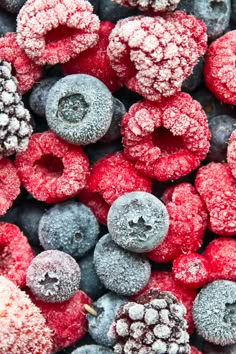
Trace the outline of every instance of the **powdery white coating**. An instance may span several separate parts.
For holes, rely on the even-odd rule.
[[[28,296],[9,280],[2,276],[0,276],[0,329],[1,327],[0,336],[0,354],[14,354],[18,353],[23,354],[51,354],[53,349],[52,338],[53,334],[51,330],[47,327],[45,319],[38,308],[31,301]]]
[[[26,281],[28,286],[37,299],[47,302],[62,302],[68,299],[79,289],[80,277],[80,270],[79,266],[73,258],[67,254],[63,252],[55,250],[51,250],[42,252],[33,259],[27,271],[27,276]]]
[[[143,253],[151,250],[161,243],[167,233],[169,225],[169,217],[165,205],[156,197],[149,193],[137,191],[139,192],[132,192],[124,194],[114,201],[108,213],[107,226],[110,234],[114,242],[116,242],[119,246],[132,252]]]
[[[119,21],[110,34],[107,52],[110,59],[111,65],[118,75],[124,82],[128,88],[140,94],[150,101],[159,101],[163,98],[172,96],[177,92],[181,90],[182,83],[191,73],[197,62],[198,58],[204,54],[207,48],[207,38],[205,25],[199,20],[193,16],[188,16],[184,12],[178,11],[172,14],[167,14],[162,17],[147,17],[143,16],[131,17]]]
[[[83,257],[89,250],[95,246],[99,232],[99,225],[94,215],[90,209],[84,205],[78,202],[72,200],[52,206],[49,210],[47,210],[40,220],[38,229],[39,239],[41,244],[45,250],[56,249],[64,252],[75,258]]]
[[[89,314],[87,315],[88,323],[88,331],[93,340],[98,344],[107,347],[111,347],[116,343],[113,339],[108,336],[108,332],[111,325],[115,317],[117,311],[120,307],[120,306],[129,301],[127,299],[109,291],[108,293],[99,298],[96,302],[94,302],[92,306],[97,312],[97,316],[93,316]]]
[[[20,193],[20,180],[17,174],[16,168],[10,160],[6,158],[0,158],[0,215],[4,215],[8,209],[12,206],[13,202],[17,197]]]
[[[46,117],[48,124],[52,131],[63,139],[73,144],[84,145],[97,142],[107,132],[111,124],[113,107],[113,99],[111,93],[103,83],[93,76],[82,74],[69,75],[61,79],[50,89],[46,104]]]
[[[113,352],[114,351],[108,348],[97,345],[91,344],[93,345],[86,345],[79,348],[73,351],[71,354],[112,354]]]
[[[180,0],[115,0],[118,4],[130,7],[132,8],[137,7],[141,10],[146,11],[150,10],[151,11],[156,12],[160,12],[171,11],[175,10]]]
[[[111,237],[108,233],[100,239],[95,247],[94,256],[94,263],[96,271],[100,279],[107,289],[121,295],[132,295],[144,288],[148,281],[151,273],[151,266],[144,256],[134,254],[123,249],[117,245],[112,241]]]
[[[209,284],[200,291],[195,300],[193,306],[193,317],[196,328],[199,334],[206,340],[215,344],[223,345],[236,344],[236,316],[235,318],[236,310],[236,283],[234,282],[223,280],[218,280]]]
[[[229,140],[228,144],[227,153],[227,161],[233,175],[235,179],[236,177],[236,126],[235,129],[232,133]]]
[[[17,20],[17,41],[20,47],[24,50],[28,57],[38,64],[42,65],[47,64],[53,65],[59,63],[63,63],[76,56],[88,48],[96,44],[98,37],[97,33],[99,28],[99,20],[97,16],[92,14],[93,8],[91,4],[87,1],[77,0],[28,0],[19,13]]]

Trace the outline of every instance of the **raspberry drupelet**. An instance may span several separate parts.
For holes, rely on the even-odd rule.
[[[121,5],[122,5],[133,8],[136,7],[143,11],[148,11],[160,13],[162,12],[171,11],[175,10],[180,0],[115,0],[115,2]]]
[[[200,168],[197,173],[195,180],[195,186],[206,206],[209,216],[208,227],[212,232],[222,236],[230,236],[236,234],[236,181],[232,175],[229,165],[227,164],[215,163],[213,162]]]
[[[21,181],[26,190],[33,195],[35,199],[51,203],[55,203],[66,200],[78,194],[85,186],[89,170],[89,162],[81,147],[70,144],[62,140],[49,130],[45,132],[33,134],[27,149],[16,156],[15,162],[18,174]]]
[[[43,73],[42,67],[34,63],[25,53],[23,49],[21,49],[16,40],[16,33],[12,33],[8,32],[4,37],[0,38],[0,58],[12,64],[13,70],[13,74],[15,75],[18,82],[17,86],[19,93],[23,94],[30,90],[35,83],[40,79]]]
[[[17,20],[17,41],[19,45],[34,62],[41,65],[48,64],[53,65],[59,63],[63,63],[78,55],[83,51],[96,44],[98,38],[99,20],[97,16],[92,14],[93,8],[91,4],[87,1],[79,0],[29,0],[20,10]]]
[[[102,81],[108,88],[112,92],[118,90],[122,85],[121,81],[115,72],[112,68],[107,54],[107,47],[109,42],[108,38],[112,30],[115,26],[111,21],[105,21],[100,24],[99,32],[98,30],[99,39],[96,45],[90,48],[83,52],[77,57],[61,65],[62,70],[64,75],[77,74],[79,73],[91,75]]]
[[[152,178],[162,181],[176,179],[186,175],[198,167],[201,161],[205,158],[209,148],[210,133],[207,122],[206,116],[199,103],[191,98],[191,96],[185,93],[179,93],[171,98],[158,103],[154,103],[147,101],[140,101],[131,106],[127,114],[125,114],[122,120],[121,132],[123,137],[122,140],[126,157],[134,162],[135,166],[139,171]]]
[[[236,180],[236,128],[232,133],[229,140],[228,144],[227,153],[227,161],[232,173],[232,174]]]
[[[141,16],[131,17],[120,20],[112,31],[109,37],[109,43],[107,51],[112,67],[120,78],[128,88],[140,94],[145,98],[152,101],[159,101],[163,98],[171,97],[177,92],[181,90],[182,83],[191,73],[194,67],[197,63],[198,58],[204,54],[207,48],[207,38],[205,25],[195,17],[186,15],[184,12],[179,11],[162,16],[150,17]]]
[[[17,197],[20,193],[20,180],[17,174],[16,168],[10,160],[6,158],[2,158],[1,160],[0,158],[0,215],[4,215],[8,209],[12,206],[13,202]]]

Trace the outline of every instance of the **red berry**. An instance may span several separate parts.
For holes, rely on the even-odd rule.
[[[209,219],[208,226],[211,231],[219,235],[228,236],[236,234],[236,182],[231,173],[229,165],[227,164],[215,163],[213,162],[200,168],[197,173],[195,183],[196,188],[202,199],[205,203],[209,214]]]
[[[232,133],[228,142],[227,155],[227,161],[232,173],[232,174],[236,180],[236,131],[235,129]],[[236,122],[235,123],[236,125]]]
[[[74,196],[85,187],[86,182],[89,169],[89,162],[81,147],[70,144],[62,140],[50,131],[41,133],[33,134],[28,146],[24,152],[17,154],[15,162],[18,174],[24,187],[33,195],[35,199],[41,200],[50,203],[56,203],[70,198]]]
[[[204,76],[206,84],[210,91],[212,91],[217,98],[222,101],[226,103],[236,105],[236,80],[235,57],[235,51],[236,31],[231,31],[216,40],[209,46],[205,59],[204,72]]]
[[[84,194],[82,190],[82,198],[80,199],[80,194],[78,197],[83,203],[92,209],[93,212],[101,223],[106,223],[106,218],[110,205],[120,196],[126,193],[134,191],[140,191],[151,192],[151,182],[147,177],[143,176],[138,172],[130,161],[126,159],[123,153],[119,152],[114,154],[110,154],[101,159],[93,165],[90,176],[89,176],[87,185]]]
[[[7,210],[11,207],[13,202],[19,194],[20,192],[20,180],[17,174],[16,169],[12,162],[8,159],[7,158],[4,158],[0,159],[0,215],[1,215],[5,214]]]
[[[59,303],[53,303],[43,302],[36,299],[30,292],[29,294],[32,301],[41,311],[46,321],[47,326],[52,330],[54,334],[53,338],[54,344],[54,350],[57,351],[62,348],[73,344],[78,341],[86,334],[87,330],[87,322],[86,315],[87,313],[83,306],[87,304],[91,306],[92,300],[83,292],[79,290],[71,298],[66,301]]]
[[[155,262],[168,262],[178,257],[184,253],[196,251],[200,248],[206,227],[207,217],[207,212],[204,204],[197,193],[194,187],[188,183],[184,183],[168,188],[163,194],[162,199],[166,206],[169,215],[170,223],[168,232],[162,243],[153,250],[147,253],[148,258],[149,258]]]
[[[123,117],[121,130],[123,137],[124,152],[127,157],[134,161],[136,168],[146,175],[161,181],[176,179],[186,175],[198,167],[201,161],[205,158],[209,148],[210,131],[209,130],[206,116],[199,103],[191,98],[191,96],[185,93],[178,93],[173,97],[159,103],[152,103],[148,101],[141,101],[131,106],[130,110]]]
[[[108,38],[111,32],[115,25],[108,21],[104,21],[106,22],[101,22],[99,32],[98,30],[99,39],[96,45],[92,47],[83,52],[77,57],[69,61],[61,66],[62,70],[65,75],[81,73],[91,75],[97,78],[103,82],[108,88],[112,93],[120,88],[122,84],[120,80],[111,66],[107,53],[107,47],[109,42]]]
[[[26,273],[29,266],[34,256],[34,254],[29,244],[27,238],[23,234],[18,227],[12,224],[5,223],[1,222],[0,225],[0,274],[6,277],[20,287],[24,287],[26,284]]]
[[[180,257],[174,260],[173,265],[172,271],[174,279],[179,283],[189,288],[195,289],[203,286],[207,283],[209,279],[210,269],[210,265],[207,259],[201,255],[196,253],[189,253],[180,256]]]
[[[195,347],[191,346],[191,349],[190,354],[204,354],[195,348]]]
[[[192,315],[192,308],[194,300],[197,294],[195,290],[187,288],[183,286],[178,284],[174,279],[172,274],[168,272],[152,271],[151,276],[148,283],[144,289],[136,295],[131,298],[136,301],[142,295],[148,293],[148,291],[154,289],[158,289],[161,291],[169,291],[176,296],[177,300],[181,302],[186,307],[187,313],[185,317],[188,323],[188,333],[192,333],[194,329],[194,325]]]
[[[206,248],[204,252],[204,256],[208,261],[211,267],[210,278],[210,282],[221,279],[227,280],[236,281],[236,240],[232,238],[219,238],[210,242],[210,243]]]
[[[143,16],[129,17],[119,21],[111,33],[109,38],[108,53],[112,67],[120,78],[126,85],[130,89],[140,94],[147,99],[153,101],[159,101],[163,98],[171,97],[177,92],[181,90],[182,83],[191,73],[193,68],[197,62],[199,56],[203,55],[207,48],[207,38],[205,25],[195,17],[186,15],[184,12],[179,11],[162,16],[148,17]]]
[[[92,14],[93,8],[91,4],[87,1],[81,0],[69,0],[65,1],[61,0],[28,0],[21,9],[18,15],[17,28],[17,41],[19,45],[34,62],[41,65],[48,64],[53,65],[59,63],[63,63],[78,55],[83,51],[96,44],[98,38],[99,20],[97,16]]]

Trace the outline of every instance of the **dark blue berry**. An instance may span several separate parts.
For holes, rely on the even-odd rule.
[[[79,348],[73,351],[71,354],[112,354],[113,352],[114,351],[108,348],[97,345],[86,345],[84,346]]]
[[[225,162],[226,160],[228,141],[232,132],[236,129],[236,119],[230,116],[226,115],[221,115],[212,118],[209,122],[209,128],[211,132],[210,147],[207,157],[207,161],[221,162]]]
[[[231,16],[233,21],[236,22],[236,0],[232,0],[231,11]]]
[[[130,90],[125,86],[124,86],[114,93],[114,96],[120,100],[124,105],[126,109],[127,112],[131,106],[142,99],[142,96]]]
[[[128,299],[117,295],[111,292],[109,292],[101,297],[94,303],[92,307],[97,312],[97,316],[93,316],[88,313],[87,318],[89,323],[88,328],[89,333],[93,339],[97,344],[103,345],[107,347],[112,347],[115,343],[114,339],[113,339],[108,336],[108,332],[112,324],[115,317],[117,311],[124,303],[128,302]]]
[[[46,302],[62,302],[68,299],[79,289],[80,277],[80,270],[79,266],[71,256],[63,252],[55,250],[48,251],[45,251],[36,256],[32,261],[27,271],[26,282],[32,293],[39,299]]]
[[[41,117],[45,117],[46,102],[47,100],[48,94],[53,85],[59,80],[59,77],[50,77],[40,81],[39,83],[34,86],[29,99],[29,104],[32,111],[37,115]]]
[[[157,198],[153,194],[137,191],[139,192],[132,192],[124,194],[115,200],[108,212],[107,225],[110,234],[114,242],[118,244],[119,246],[132,252],[144,253],[153,249],[162,242],[167,233],[169,225],[169,217],[165,205]]]
[[[0,11],[0,35],[4,35],[9,32],[15,32],[16,30],[16,17],[11,14],[7,12],[2,9]]]
[[[8,11],[12,13],[18,13],[23,5],[25,4],[26,0],[0,0],[0,7],[2,7]]]
[[[184,81],[182,85],[182,90],[189,93],[195,90],[203,81],[203,71],[202,73],[203,67],[203,62],[204,64],[203,58],[199,58],[198,62],[193,69],[193,71],[191,75],[187,78]]]
[[[84,147],[84,150],[89,159],[91,164],[92,164],[99,160],[105,156],[109,154],[112,154],[119,151],[123,150],[123,147],[121,142],[119,141],[121,140],[118,140],[108,144],[103,144],[99,142],[95,144],[90,144]]]
[[[80,289],[83,291],[90,297],[94,300],[98,298],[104,294],[106,290],[104,286],[99,279],[96,272],[93,262],[93,251],[87,255],[80,260],[79,263],[81,274]]]
[[[90,209],[84,205],[74,200],[70,200],[53,206],[43,215],[39,223],[39,238],[41,244],[45,250],[54,249],[58,249],[71,255],[72,257],[77,258],[83,257],[87,252],[95,246],[99,232],[99,225],[94,215]]]
[[[106,288],[120,295],[132,295],[137,293],[145,287],[150,277],[151,269],[149,261],[143,256],[132,253],[123,249],[113,242],[110,235],[108,234],[100,239],[95,247],[94,256],[94,263],[97,274],[103,284],[104,284]]]
[[[47,100],[46,107],[46,117],[48,124],[52,131],[63,139],[71,143],[81,145],[86,145],[98,141],[105,135],[109,128],[112,120],[113,102],[113,98],[110,92],[102,82],[93,76],[82,74],[69,75],[61,79],[50,89]]]
[[[140,14],[140,11],[123,6],[120,5],[113,1],[107,0],[99,0],[99,5],[98,14],[101,21],[110,21],[114,23],[115,23],[121,19],[131,16],[134,16]]]
[[[206,354],[235,354],[236,352],[236,344],[231,345],[227,346],[221,346],[215,345],[211,343],[207,342],[205,342],[203,349],[203,353]]]
[[[206,340],[212,343],[223,346],[226,345],[236,344],[236,283],[231,281],[223,280],[218,280],[209,284],[200,291],[195,300],[193,306],[193,319],[198,333]]]

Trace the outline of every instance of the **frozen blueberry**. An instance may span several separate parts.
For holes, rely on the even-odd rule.
[[[93,262],[93,251],[87,255],[80,260],[79,263],[80,268],[81,272],[80,289],[82,290],[90,297],[94,300],[98,298],[106,292],[105,288],[99,279],[96,272]]]
[[[26,0],[0,0],[0,7],[2,7],[8,11],[12,13],[18,13],[23,5],[25,4]]]
[[[215,345],[211,343],[205,342],[203,349],[203,353],[206,354],[235,354],[236,352],[236,344],[231,345],[227,346],[221,346]]]
[[[94,263],[97,274],[106,288],[120,295],[132,295],[137,293],[145,287],[150,277],[151,267],[149,261],[143,256],[132,253],[123,249],[113,242],[110,235],[108,234],[100,239],[95,247],[94,256]]]
[[[63,139],[73,144],[86,145],[98,141],[105,135],[109,128],[112,120],[113,102],[113,98],[110,92],[102,82],[93,76],[82,74],[69,75],[61,79],[50,89],[46,104],[46,117],[48,124],[52,131]]]
[[[234,22],[236,22],[236,0],[232,0],[231,11],[231,16]]]
[[[113,100],[113,110],[112,121],[110,126],[107,132],[104,136],[100,141],[104,143],[110,143],[120,138],[121,135],[120,130],[120,126],[122,118],[126,112],[126,110],[124,104],[118,99],[114,97]]]
[[[236,283],[231,281],[222,280],[218,280],[209,284],[200,291],[195,300],[193,306],[193,319],[198,333],[206,340],[211,343],[224,346],[225,345],[236,344]]]
[[[142,99],[142,96],[130,90],[125,86],[124,86],[114,93],[114,95],[117,99],[118,98],[124,105],[127,112],[131,106]]]
[[[136,9],[132,9],[118,4],[117,3],[110,0],[100,0],[99,3],[98,14],[101,21],[110,21],[114,23],[115,23],[121,19],[131,16],[136,16],[134,15],[140,14],[140,11]]]
[[[203,58],[199,58],[198,62],[193,69],[193,71],[191,75],[187,78],[184,81],[182,85],[182,90],[189,93],[195,90],[203,81],[203,62],[204,64]]]
[[[76,261],[69,255],[63,252],[55,250],[51,250],[49,251],[45,251],[36,256],[32,261],[27,271],[26,281],[27,285],[35,296],[39,299],[46,302],[62,302],[68,299],[79,289],[80,279],[80,268]]]
[[[53,206],[43,215],[39,223],[39,238],[41,244],[45,250],[56,249],[60,250],[69,254],[75,258],[83,257],[87,252],[95,246],[99,232],[99,225],[94,215],[90,209],[84,205],[74,200],[70,200]]]
[[[15,32],[16,30],[16,17],[11,14],[7,12],[2,9],[0,9],[0,35],[4,35],[9,32]]]
[[[110,208],[108,213],[107,224],[108,230],[114,242],[120,246],[132,252],[144,253],[153,249],[162,242],[167,233],[169,225],[169,218],[167,210],[164,204],[157,198],[149,193],[136,191],[138,192],[133,192],[127,193],[117,198]]]
[[[90,144],[84,147],[84,150],[89,159],[90,163],[92,164],[99,160],[108,154],[111,154],[123,150],[122,142],[119,140],[107,144],[103,144],[99,142],[95,144]]]
[[[41,117],[45,117],[46,102],[48,95],[49,92],[52,87],[60,78],[58,77],[50,77],[40,81],[38,84],[34,85],[33,89],[30,95],[29,102],[30,107],[33,112],[37,115]]]
[[[111,292],[109,292],[97,300],[92,306],[95,310],[97,312],[97,316],[93,316],[89,314],[87,315],[88,323],[89,321],[88,328],[89,333],[93,339],[97,344],[103,345],[107,347],[112,347],[115,343],[114,339],[113,339],[108,336],[108,332],[113,321],[115,317],[117,311],[124,303],[128,302],[128,299],[117,295]]]
[[[209,128],[211,132],[210,147],[207,157],[208,161],[221,162],[227,161],[226,160],[228,141],[232,132],[236,129],[236,119],[228,115],[221,115],[212,118],[209,122]]]
[[[108,348],[97,345],[85,345],[73,351],[71,354],[112,354],[113,352],[114,351]]]

